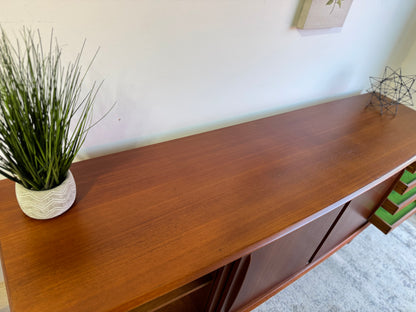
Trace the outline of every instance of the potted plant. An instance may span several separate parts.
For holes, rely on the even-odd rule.
[[[70,208],[75,200],[76,187],[74,179],[69,169],[74,159],[81,147],[92,124],[92,113],[93,103],[100,86],[94,83],[87,93],[81,89],[85,77],[95,57],[93,57],[86,70],[82,70],[80,61],[84,45],[74,61],[65,67],[61,62],[61,50],[52,32],[49,45],[45,48],[42,43],[40,32],[24,28],[15,44],[10,41],[4,30],[0,27],[0,174],[16,183],[16,197],[23,212],[30,217],[37,219],[48,219],[58,216]]]

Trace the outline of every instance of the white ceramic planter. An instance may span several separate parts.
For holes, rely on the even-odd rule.
[[[29,190],[25,188],[20,184],[16,183],[15,190],[18,203],[24,213],[28,216],[35,219],[50,219],[60,215],[69,209],[75,201],[76,193],[76,185],[72,174],[69,170],[67,176],[62,184],[50,190],[40,191]]]

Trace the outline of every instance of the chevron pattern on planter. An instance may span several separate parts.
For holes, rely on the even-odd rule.
[[[16,183],[15,187],[16,197],[20,207],[26,215],[32,218],[41,220],[53,218],[60,215],[69,209],[75,201],[76,193],[76,185],[72,174],[69,170],[67,176],[62,184],[50,190],[40,191],[28,190],[21,185]]]

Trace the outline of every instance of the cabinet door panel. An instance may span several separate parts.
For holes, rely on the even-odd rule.
[[[323,216],[280,238],[274,242],[256,251],[249,255],[244,263],[250,262],[247,268],[234,278],[240,281],[233,284],[228,293],[227,298],[219,311],[226,312],[238,311],[248,304],[259,299],[264,295],[271,292],[287,279],[306,266],[318,246],[340,212],[342,207],[335,209]]]
[[[399,174],[396,174],[390,178],[354,199],[350,202],[332,230],[315,256],[313,260],[318,259],[326,254],[353,234],[367,223],[369,218],[373,212],[377,209],[381,202],[390,192],[395,180],[397,179]]]

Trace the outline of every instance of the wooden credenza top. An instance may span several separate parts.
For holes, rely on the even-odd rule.
[[[364,95],[332,102],[225,128],[77,163],[71,168],[77,183],[77,203],[64,215],[48,221],[31,220],[22,214],[15,198],[13,182],[0,181],[0,239],[2,259],[12,311],[96,311],[125,311],[157,297],[206,274],[260,247],[281,235],[341,205],[416,160],[416,133],[414,129],[416,112],[401,105],[396,117],[380,116],[377,111],[364,109],[370,97]]]

